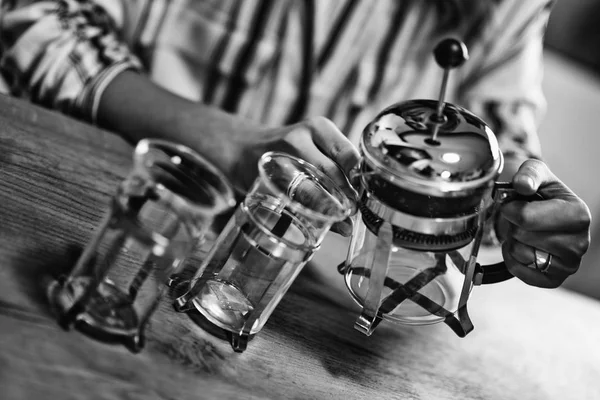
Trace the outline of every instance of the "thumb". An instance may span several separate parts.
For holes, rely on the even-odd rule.
[[[557,182],[558,180],[545,163],[539,160],[533,159],[529,159],[522,164],[513,178],[513,188],[519,193],[527,196],[535,194],[541,187],[551,183]]]

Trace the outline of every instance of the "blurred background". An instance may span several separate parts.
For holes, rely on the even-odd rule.
[[[563,286],[593,297],[600,299],[600,205],[600,156],[597,152],[600,148],[600,0],[564,0],[557,2],[551,15],[546,37],[544,88],[548,104],[547,114],[540,128],[540,137],[542,142],[544,158],[554,172],[569,186],[586,201],[592,214],[592,243],[579,272],[567,280]]]

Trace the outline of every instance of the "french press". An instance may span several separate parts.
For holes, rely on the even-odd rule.
[[[182,145],[156,139],[143,139],[136,145],[133,156],[133,168],[125,179],[120,183],[111,199],[106,216],[68,274],[50,282],[47,289],[47,295],[61,326],[68,330],[71,326],[100,341],[121,343],[133,352],[140,352],[144,346],[146,328],[166,291],[165,281],[182,269],[184,261],[198,244],[203,242],[216,216],[235,206],[233,189],[223,174],[213,165],[194,151]]]
[[[359,142],[361,162],[350,178],[359,194],[359,208],[346,261],[339,266],[352,297],[363,309],[354,327],[368,336],[383,319],[416,326],[444,321],[458,336],[463,337],[474,328],[467,311],[467,301],[473,285],[498,283],[512,277],[504,264],[480,265],[476,260],[487,222],[502,202],[515,195],[510,184],[494,182],[503,168],[503,157],[494,134],[484,121],[464,108],[444,102],[445,90],[450,69],[460,66],[468,57],[467,47],[456,39],[445,39],[435,47],[434,54],[436,61],[444,70],[439,100],[413,100],[397,103],[385,109],[364,129]]]

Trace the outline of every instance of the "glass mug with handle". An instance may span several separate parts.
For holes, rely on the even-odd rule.
[[[231,345],[235,351],[242,352],[246,349],[249,338],[260,331],[302,268],[319,248],[324,237],[334,223],[344,220],[351,212],[354,204],[333,181],[312,165],[298,158],[279,152],[270,152],[263,155],[259,162],[259,175],[243,201],[238,207],[190,283],[188,291],[176,300],[175,307],[180,311],[199,311],[209,322],[231,333]]]

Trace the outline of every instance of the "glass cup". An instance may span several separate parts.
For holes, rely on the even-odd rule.
[[[231,343],[234,350],[240,353],[246,349],[249,337],[259,332],[302,268],[317,250],[325,235],[334,223],[344,220],[351,212],[352,203],[335,183],[312,165],[300,159],[283,153],[270,152],[263,155],[259,162],[259,175],[245,198],[229,221],[190,283],[190,289],[174,303],[178,311],[197,310],[211,323],[231,333]]]
[[[69,275],[51,283],[48,289],[49,299],[59,316],[59,322],[67,330],[73,323],[78,329],[100,340],[121,342],[134,352],[140,351],[144,344],[145,327],[165,291],[167,279],[181,268],[182,262],[203,239],[215,216],[235,206],[232,188],[220,171],[189,148],[161,140],[141,140],[136,147],[133,156],[134,166],[129,175],[119,186],[111,201],[109,210],[95,235],[85,248]]]

